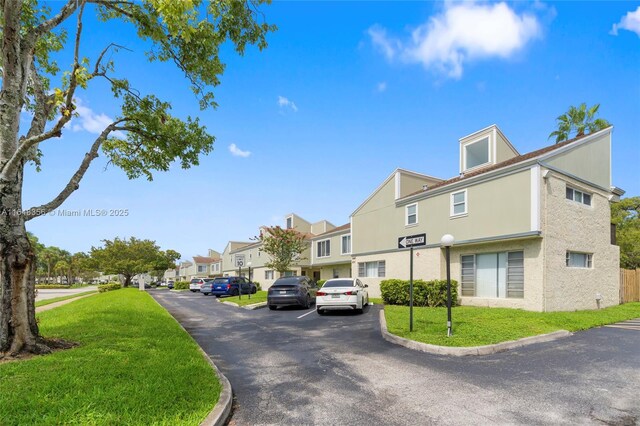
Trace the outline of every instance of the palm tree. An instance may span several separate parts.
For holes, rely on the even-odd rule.
[[[596,132],[612,125],[607,120],[600,118],[594,118],[599,108],[600,104],[596,104],[588,109],[584,102],[578,107],[570,106],[568,111],[556,118],[558,128],[549,135],[549,138],[556,137],[556,144],[569,139],[571,135],[575,132],[574,137],[582,136],[588,133]]]

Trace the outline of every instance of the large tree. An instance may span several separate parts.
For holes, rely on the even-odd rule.
[[[309,243],[303,234],[293,229],[284,229],[278,226],[266,227],[258,238],[262,245],[260,249],[268,255],[270,260],[264,265],[275,270],[281,274],[291,269],[289,268],[304,259],[300,255],[309,247]]]
[[[148,240],[142,240],[132,237],[129,240],[116,238],[112,241],[103,239],[104,247],[92,247],[91,252],[91,257],[100,270],[106,274],[117,274],[122,276],[124,280],[124,286],[127,287],[131,284],[133,276],[144,273],[150,273],[154,271],[167,269],[175,266],[175,262],[180,258],[180,254],[173,250],[161,251],[154,241]]]
[[[85,57],[86,46],[94,42],[82,27],[86,20],[93,20],[92,31],[116,32],[119,27],[108,27],[115,22],[132,26],[148,48],[146,58],[152,62],[169,62],[175,64],[189,82],[201,108],[216,107],[211,89],[217,85],[225,66],[219,57],[221,46],[229,41],[241,55],[248,44],[255,44],[261,49],[266,46],[266,34],[275,28],[263,22],[259,6],[269,0],[183,0],[67,0],[59,2],[40,2],[36,0],[0,0],[0,24],[2,85],[0,91],[0,356],[12,356],[24,352],[49,352],[46,342],[40,337],[35,317],[34,296],[35,255],[27,237],[25,222],[55,210],[76,190],[93,160],[101,153],[114,165],[123,169],[130,178],[141,176],[151,179],[155,170],[167,171],[171,163],[178,162],[184,169],[198,164],[199,154],[211,152],[214,139],[196,117],[180,119],[171,115],[171,104],[151,94],[140,93],[124,73],[139,74],[137,69],[119,70],[112,59],[120,47],[115,43],[107,43],[95,57]],[[26,209],[22,206],[23,176],[26,164],[40,168],[40,144],[58,139],[76,112],[76,91],[91,87],[98,80],[109,85],[120,110],[113,122],[105,126],[99,136],[87,144],[88,149],[76,170],[54,198],[38,206]],[[72,59],[69,68],[62,71],[56,60],[56,52],[64,51]],[[20,128],[24,110],[30,114],[30,123],[25,129]],[[60,161],[69,161],[60,155]]]
[[[549,138],[555,137],[556,144],[574,137],[578,137],[604,129],[611,125],[607,120],[600,118],[596,118],[600,104],[596,104],[591,107],[587,108],[586,104],[582,103],[579,107],[570,106],[567,112],[561,115],[556,118],[557,130],[550,133]]]
[[[629,197],[611,205],[611,220],[616,226],[616,241],[620,249],[620,263],[622,268],[631,269],[640,268],[640,196]]]

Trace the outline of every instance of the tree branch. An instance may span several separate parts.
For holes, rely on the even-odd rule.
[[[78,7],[81,2],[84,7],[85,0],[68,0],[67,4],[65,5],[57,15],[50,19],[40,24],[35,30],[36,37],[40,37],[41,35],[46,33],[50,31],[56,27],[73,14]]]
[[[50,130],[45,132],[29,133],[26,138],[22,138],[18,147],[10,158],[0,170],[0,180],[8,180],[15,173],[16,169],[32,149],[42,141],[55,137],[59,137],[65,124],[69,122],[72,118],[73,102],[73,95],[77,86],[77,72],[80,67],[79,60],[79,47],[82,30],[82,16],[85,4],[84,0],[80,0],[82,3],[78,17],[74,51],[74,62],[69,81],[69,87],[66,94],[65,105],[61,108],[62,114],[60,118]],[[35,67],[32,67],[30,72],[34,73]],[[38,79],[36,70],[36,75],[32,78]],[[42,130],[44,130],[45,121]]]
[[[38,207],[34,207],[27,210],[24,215],[25,222],[39,216],[45,215],[50,212],[59,207],[73,192],[79,188],[79,184],[93,160],[98,157],[98,150],[107,137],[117,126],[117,125],[126,120],[122,119],[110,124],[99,136],[94,142],[82,161],[79,167],[62,191],[51,201]]]

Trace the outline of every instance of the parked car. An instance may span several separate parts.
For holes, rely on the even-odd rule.
[[[174,287],[174,281],[168,281],[167,284],[168,289],[173,289]]]
[[[283,277],[276,280],[273,285],[269,288],[267,296],[267,304],[270,310],[275,310],[279,306],[301,306],[305,308],[309,308],[314,303],[316,295],[317,289],[316,283],[312,281],[309,277],[303,276],[297,276],[293,277]]]
[[[255,294],[257,291],[257,286],[244,277],[220,277],[206,283],[202,286],[200,291],[205,295],[213,294],[217,297],[226,296],[238,296],[242,291],[242,294]]]
[[[355,278],[339,278],[327,280],[317,293],[316,302],[316,310],[318,314],[322,315],[328,310],[337,310],[342,309],[353,310],[362,314],[364,306],[368,305],[369,301],[368,293],[367,289],[368,285],[363,285],[359,279]]]
[[[191,292],[196,292],[200,291],[202,285],[206,282],[212,281],[214,279],[212,278],[193,278],[190,282],[189,288]]]

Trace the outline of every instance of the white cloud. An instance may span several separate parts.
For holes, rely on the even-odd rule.
[[[287,98],[282,96],[278,96],[278,105],[279,105],[281,109],[288,108],[289,108],[295,112],[299,111],[295,103]]]
[[[397,53],[401,48],[401,44],[398,40],[394,39],[388,37],[386,29],[378,25],[374,25],[368,29],[368,33],[374,46],[379,49],[388,60],[393,60]]]
[[[71,127],[73,131],[81,131],[83,130],[95,134],[99,134],[114,121],[111,117],[101,113],[97,114],[82,102],[80,98],[75,98],[76,112],[79,117],[74,117],[71,121],[72,126]]]
[[[622,17],[619,23],[613,25],[610,34],[614,35],[618,35],[618,29],[622,29],[630,31],[636,33],[640,38],[640,6],[634,11],[629,12],[624,16]]]
[[[379,82],[376,86],[377,91],[381,93],[385,91],[386,91],[387,87],[387,83],[385,82]]]
[[[245,158],[250,156],[252,152],[248,151],[244,151],[239,148],[235,143],[233,143],[229,145],[229,150],[233,156],[235,156]]]
[[[387,38],[385,30],[377,26],[372,27],[368,30],[373,44],[382,50],[387,59],[398,57],[405,62],[422,64],[425,68],[435,70],[451,78],[459,79],[462,75],[464,64],[469,61],[492,58],[509,58],[532,40],[541,36],[541,27],[536,16],[526,13],[518,14],[505,3],[490,4],[460,3],[447,2],[443,12],[432,17],[424,24],[414,30],[409,41],[403,43]]]

